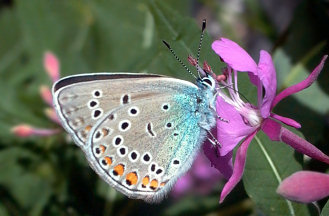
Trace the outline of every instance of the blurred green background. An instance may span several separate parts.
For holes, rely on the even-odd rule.
[[[138,200],[130,200],[109,187],[89,168],[81,150],[71,143],[64,132],[56,136],[20,138],[13,135],[10,131],[13,126],[23,123],[40,128],[60,128],[46,117],[44,110],[47,106],[39,96],[40,85],[52,85],[43,67],[43,56],[46,51],[52,52],[60,59],[62,76],[80,73],[130,71],[162,74],[193,81],[161,42],[165,38],[185,63],[188,54],[196,54],[200,33],[201,20],[207,18],[207,29],[200,60],[207,60],[218,75],[223,66],[210,48],[211,41],[222,36],[234,40],[247,50],[257,62],[260,48],[269,51],[274,58],[278,79],[278,91],[304,79],[320,61],[322,56],[329,53],[329,0],[179,0],[120,0],[1,0],[0,6],[0,201],[0,215],[207,215],[241,216],[246,215],[317,215],[313,207],[285,201],[274,192],[279,182],[273,181],[273,171],[268,165],[260,144],[252,143],[248,153],[246,169],[243,180],[228,197],[223,204],[219,205],[219,195],[224,182],[219,178],[205,194],[191,188],[178,196],[171,195],[160,204],[151,205]],[[281,102],[275,109],[275,113],[295,119],[302,124],[301,135],[328,154],[329,134],[329,68],[327,63],[317,82],[310,88]],[[276,166],[282,178],[302,168],[325,172],[328,167],[316,161],[304,160],[289,147],[281,143],[272,143],[261,133],[258,138]],[[255,90],[249,87],[248,80],[242,77],[240,91],[252,100]],[[205,179],[196,185],[206,184],[211,182]],[[319,203],[320,207],[326,205],[324,200]]]

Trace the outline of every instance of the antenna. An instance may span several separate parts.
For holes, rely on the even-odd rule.
[[[202,24],[202,29],[200,37],[199,45],[197,53],[197,70],[199,78],[201,78],[199,69],[198,64],[199,66],[199,61],[201,49],[203,39],[204,35],[204,31],[206,27],[206,19],[203,19]]]
[[[189,72],[196,80],[197,78],[190,70],[180,59],[176,54],[174,51],[166,41],[162,40],[162,41],[170,51],[178,62],[185,68],[187,72]]]

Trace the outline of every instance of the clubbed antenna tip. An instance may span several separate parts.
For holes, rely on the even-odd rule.
[[[202,24],[202,31],[203,33],[206,27],[206,19],[203,19]]]
[[[199,65],[200,54],[201,50],[202,42],[204,34],[204,31],[206,27],[206,19],[203,19],[202,24],[202,29],[200,37],[199,45],[197,53],[196,65]],[[199,78],[201,78],[199,67],[197,67],[197,70]]]
[[[164,40],[161,41],[169,48],[167,49],[171,49],[170,45]]]

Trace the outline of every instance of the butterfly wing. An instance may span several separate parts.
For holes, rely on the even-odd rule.
[[[198,125],[198,121],[188,109],[183,109],[182,105],[177,105],[177,101],[169,96],[165,95],[161,96],[156,96],[138,101],[131,100],[131,104],[110,111],[93,129],[88,143],[91,151],[86,152],[87,156],[98,174],[107,182],[123,193],[132,198],[139,198],[148,201],[159,201],[169,190],[178,177],[184,173],[190,166],[194,157],[200,146],[202,130]],[[170,104],[170,109],[165,112],[163,109],[164,104]],[[138,110],[136,115],[129,115],[133,109]],[[111,130],[111,134],[106,132]]]
[[[145,80],[145,78],[159,78],[159,75],[143,74],[115,73],[116,74],[106,73],[99,73],[95,74],[88,74],[71,76],[61,79],[53,85],[53,96],[55,109],[61,121],[63,126],[71,135],[76,144],[83,147],[86,143],[89,132],[96,123],[104,114],[106,112],[112,109],[128,102],[130,98],[122,97],[123,89],[133,85],[137,85]],[[140,97],[144,97],[147,95],[141,94]],[[122,80],[127,80],[123,84]]]
[[[198,88],[192,83],[176,79],[154,75],[140,75],[130,74],[126,76],[122,75],[111,75],[121,77],[112,79],[110,74],[108,79],[92,77],[79,77],[78,83],[75,77],[66,79],[64,84],[55,86],[54,88],[60,110],[62,114],[62,119],[68,130],[82,147],[91,166],[106,182],[129,197],[142,199],[153,202],[160,201],[180,175],[184,173],[189,168],[200,145],[204,134],[203,129],[199,127],[200,115],[197,111],[196,96]],[[84,118],[84,124],[76,128],[72,128],[73,122],[79,118]],[[69,110],[69,107],[79,107],[70,116],[63,110]],[[98,119],[93,118],[96,109],[101,109],[102,114]],[[97,99],[98,107],[92,109],[91,102]],[[96,90],[100,92],[101,97],[94,94]],[[86,132],[87,136],[81,136],[82,131]],[[71,101],[67,100],[70,95]]]

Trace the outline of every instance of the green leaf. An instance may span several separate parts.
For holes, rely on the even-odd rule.
[[[286,144],[279,142],[271,142],[264,133],[259,132],[250,145],[247,156],[247,161],[243,178],[243,182],[247,193],[253,200],[257,206],[265,215],[270,216],[284,215],[287,216],[303,216],[310,215],[306,205],[297,204],[284,199],[277,194],[276,190],[280,182],[289,175],[297,171],[303,169],[296,157],[294,150]]]
[[[6,210],[6,209],[2,203],[0,203],[0,215],[5,216],[9,216],[10,215]]]
[[[11,195],[13,196],[20,206],[32,215],[40,215],[41,212],[49,198],[51,193],[51,188],[49,184],[37,174],[31,165],[34,163],[38,156],[21,148],[9,148],[0,152],[0,184],[8,189]]]
[[[202,197],[202,199],[199,198],[201,197],[193,196],[189,197],[177,203],[174,203],[170,206],[166,208],[162,215],[169,215],[173,216],[186,215],[194,216],[195,215],[205,215],[208,210],[210,209],[214,210],[218,209],[219,205],[218,200],[219,199],[218,195],[214,195],[212,196],[208,195],[207,197]]]
[[[0,75],[2,75],[3,74],[5,70],[7,70],[23,51],[23,47],[21,42],[21,38],[19,37],[20,33],[17,16],[16,15],[15,11],[7,9],[3,9],[1,10],[0,19],[0,31],[2,32],[0,35],[0,39],[3,43],[0,47]]]
[[[278,85],[278,89],[281,90],[288,87],[298,83],[307,78],[311,71],[310,71],[304,66],[311,57],[319,51],[324,45],[324,43],[321,43],[311,51],[309,55],[300,62],[293,66],[292,66],[289,58],[283,50],[278,49],[274,55],[275,66],[276,66],[279,79]],[[329,97],[323,90],[319,85],[316,80],[310,87],[292,96],[303,105],[322,115],[328,111],[329,107]],[[318,62],[319,64],[321,59],[319,59]]]
[[[155,1],[150,1],[149,8],[154,20],[155,26],[155,32],[156,54],[152,61],[151,69],[160,73],[169,74],[179,78],[193,80],[193,77],[188,74],[185,70],[162,43],[161,40],[167,41],[185,64],[191,68],[192,72],[197,72],[187,61],[187,56],[190,54],[196,57],[199,42],[199,38],[201,33],[200,24],[195,23],[193,19],[181,16],[178,12],[171,8],[162,1],[157,0]],[[212,51],[210,46],[212,41],[208,35],[206,34],[203,41],[200,64],[205,59],[216,72],[221,68],[221,64],[217,55]]]
[[[323,208],[322,207],[321,215],[319,216],[328,216],[329,214],[329,201],[327,201],[327,202]]]

